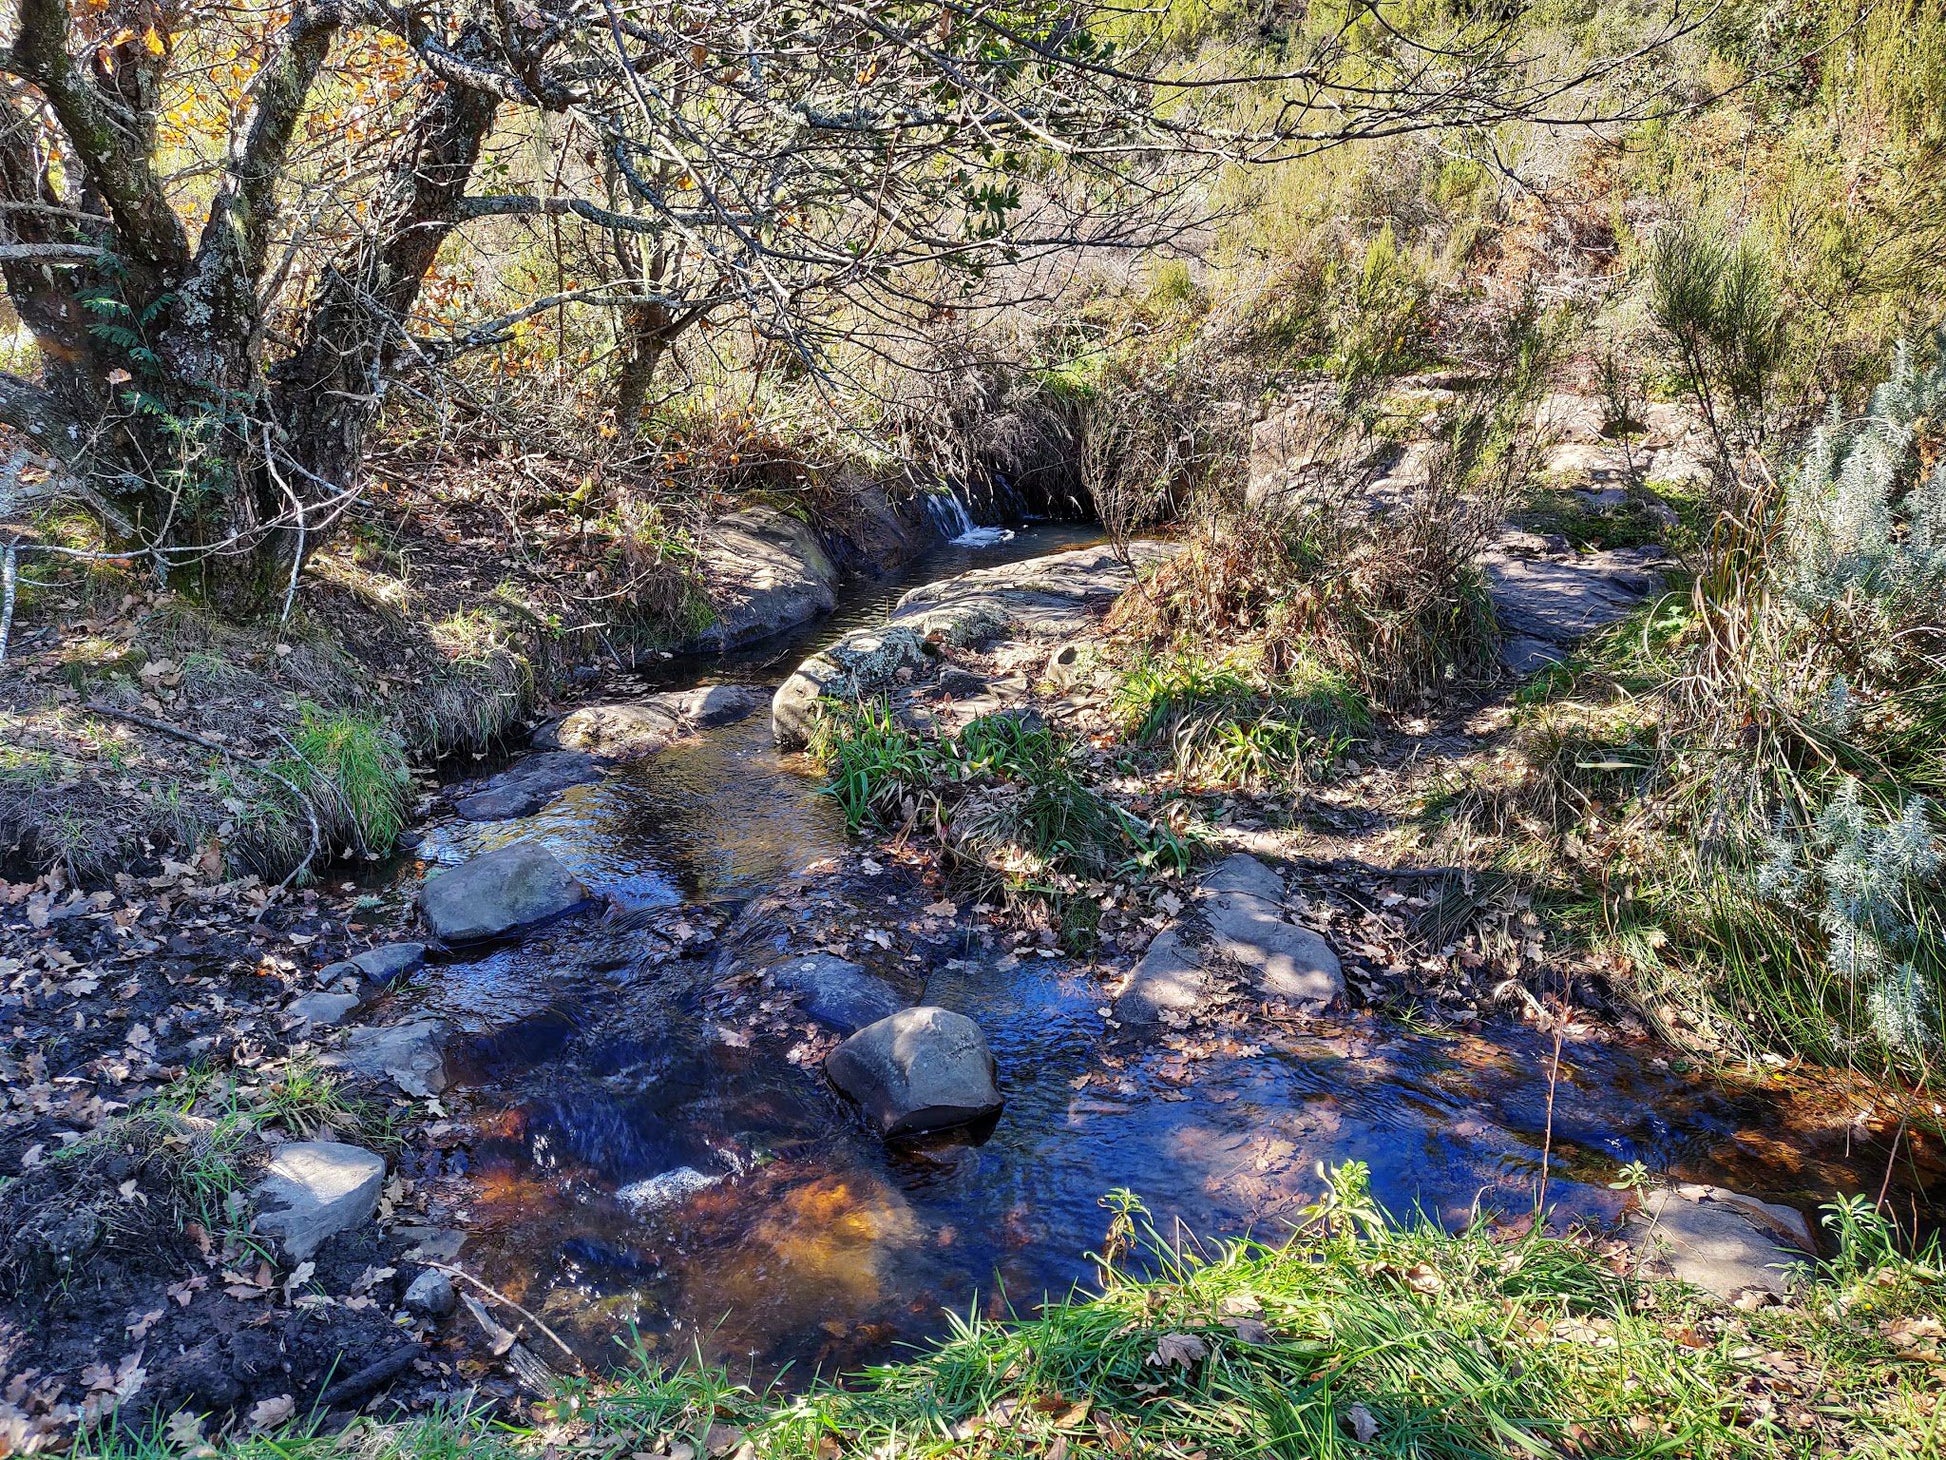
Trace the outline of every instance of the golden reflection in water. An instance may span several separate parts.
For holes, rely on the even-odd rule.
[[[694,1315],[710,1333],[711,1346],[724,1354],[767,1351],[777,1339],[820,1327],[836,1315],[847,1317],[871,1313],[904,1295],[891,1270],[901,1254],[929,1244],[904,1195],[869,1173],[855,1171],[792,1181],[781,1172],[733,1191],[708,1192],[689,1204],[685,1213],[708,1240],[673,1259],[669,1269],[682,1295],[674,1309]]]

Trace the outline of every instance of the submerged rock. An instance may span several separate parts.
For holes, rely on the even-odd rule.
[[[1789,1267],[1806,1263],[1816,1248],[1804,1216],[1791,1209],[1714,1186],[1682,1184],[1651,1189],[1625,1220],[1624,1235],[1649,1267],[1728,1299],[1753,1289],[1782,1297],[1789,1287]]]
[[[639,1214],[659,1210],[679,1203],[688,1197],[718,1184],[722,1178],[708,1174],[687,1165],[639,1181],[631,1182],[618,1188],[615,1193],[617,1200]]]
[[[421,1098],[435,1095],[447,1088],[448,1078],[444,1055],[446,1028],[436,1021],[422,1020],[404,1025],[354,1028],[348,1032],[343,1047],[325,1057],[324,1063],[372,1079],[390,1079],[405,1094]]]
[[[800,994],[803,1010],[813,1019],[845,1036],[909,1006],[910,1001],[900,996],[886,981],[865,971],[861,966],[830,954],[818,953],[792,959],[768,970],[768,979],[775,987]]]
[[[942,1008],[911,1007],[867,1026],[845,1040],[826,1060],[826,1071],[834,1084],[859,1104],[887,1138],[961,1126],[999,1112],[1004,1101],[996,1085],[996,1067],[982,1032],[972,1020]]]
[[[454,808],[461,817],[476,821],[504,820],[530,815],[563,790],[598,779],[602,775],[597,761],[588,754],[569,751],[557,751],[529,756],[493,778],[478,791],[454,801]]]
[[[278,1147],[253,1195],[259,1209],[253,1229],[278,1239],[287,1257],[294,1262],[306,1261],[331,1237],[370,1221],[384,1185],[386,1167],[383,1158],[368,1150],[339,1142],[312,1141],[291,1143]]]
[[[588,901],[588,890],[545,848],[534,841],[520,841],[474,858],[427,880],[419,895],[419,907],[434,935],[447,942],[468,942],[498,937],[563,915]]]

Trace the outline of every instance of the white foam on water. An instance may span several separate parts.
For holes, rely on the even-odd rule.
[[[722,1179],[685,1166],[619,1187],[615,1194],[618,1200],[638,1214],[663,1209],[715,1184]]]

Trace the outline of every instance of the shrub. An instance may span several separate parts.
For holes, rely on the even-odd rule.
[[[828,709],[813,737],[809,751],[830,776],[824,791],[838,800],[853,831],[869,825],[901,830],[924,824],[937,832],[959,865],[980,880],[1016,892],[1063,893],[1066,883],[1132,866],[1187,863],[1186,851],[1168,831],[1151,825],[1113,803],[1087,782],[1085,762],[1078,748],[1051,728],[1010,714],[979,717],[943,740],[901,727],[883,701]]]
[[[1207,493],[1199,504],[1186,549],[1121,599],[1110,622],[1116,631],[1153,653],[1216,642],[1251,645],[1272,674],[1320,664],[1376,703],[1395,708],[1428,696],[1453,679],[1484,671],[1494,662],[1498,634],[1479,561],[1536,466],[1540,445],[1533,416],[1559,336],[1555,323],[1524,307],[1503,321],[1482,373],[1488,383],[1462,396],[1440,424],[1422,483],[1380,498],[1367,386],[1313,381],[1285,413],[1287,467],[1258,501],[1233,491]]]
[[[1720,1031],[1750,1030],[1759,1042],[1826,1059],[1866,1059],[1924,1073],[1943,1034],[1939,997],[1946,975],[1946,893],[1939,884],[1935,800],[1946,785],[1946,630],[1936,611],[1946,579],[1946,470],[1937,465],[1932,421],[1946,395],[1946,359],[1923,368],[1906,351],[1858,420],[1833,419],[1816,433],[1777,493],[1754,492],[1751,510],[1720,521],[1694,590],[1686,657],[1659,689],[1662,757],[1654,782],[1624,827],[1630,874],[1611,881],[1610,924],[1640,937],[1636,950],[1664,983]]]

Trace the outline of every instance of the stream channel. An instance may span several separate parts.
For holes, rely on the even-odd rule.
[[[1392,1212],[1461,1225],[1475,1211],[1530,1211],[1548,1137],[1548,1041],[1518,1024],[1435,1034],[1357,1012],[1197,1053],[1112,1038],[1099,975],[1069,958],[1011,957],[963,913],[898,974],[919,1000],[967,1013],[988,1035],[1008,1104],[991,1134],[888,1149],[809,1066],[712,1019],[713,951],[650,962],[629,919],[574,919],[473,959],[436,965],[388,998],[388,1020],[431,1012],[455,1027],[456,1136],[421,1169],[468,1232],[464,1263],[533,1310],[598,1367],[626,1362],[632,1345],[665,1362],[701,1355],[762,1380],[789,1369],[790,1381],[885,1358],[949,1327],[949,1313],[1019,1314],[1092,1278],[1111,1188],[1134,1190],[1168,1233],[1277,1239],[1320,1190],[1319,1162],[1367,1161],[1375,1194]],[[419,855],[449,863],[523,836],[540,839],[599,893],[626,908],[728,915],[815,863],[858,855],[803,759],[778,753],[761,711],[569,791],[520,821],[433,826]],[[1876,1191],[1887,1166],[1886,1140],[1859,1121],[1859,1100],[1772,1072],[1705,1080],[1652,1046],[1589,1038],[1567,1043],[1554,1104],[1546,1199],[1561,1217],[1614,1218],[1626,1197],[1608,1184],[1632,1160],[1676,1179],[1717,1184],[1810,1211],[1836,1191]],[[821,623],[732,657],[667,665],[659,686],[727,680],[775,684],[818,645],[882,616],[905,588],[973,567],[1087,544],[1085,529],[1031,526],[997,547],[939,549],[898,582],[863,586]],[[850,899],[915,907],[936,895],[889,876]]]

